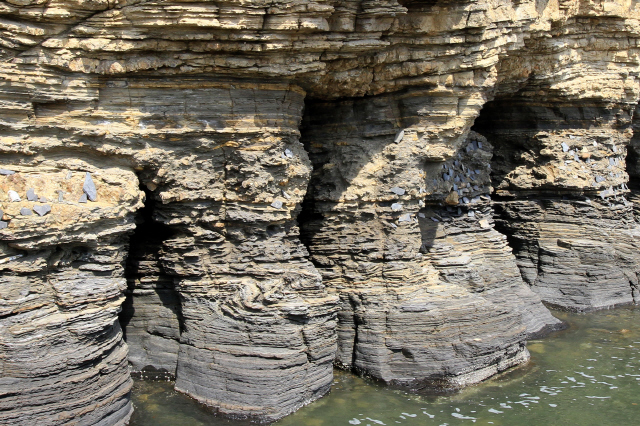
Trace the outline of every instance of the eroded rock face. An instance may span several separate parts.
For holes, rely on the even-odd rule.
[[[0,422],[4,424],[58,424],[70,422],[85,424],[123,424],[133,411],[128,394],[132,384],[127,363],[127,350],[117,316],[124,298],[123,291],[126,287],[123,266],[128,246],[128,235],[134,227],[131,213],[142,205],[135,175],[131,171],[96,161],[77,160],[71,163],[53,158],[39,162],[27,161],[11,169],[16,173],[0,178],[3,191],[13,190],[24,195],[28,189],[35,188],[37,196],[46,198],[53,208],[47,215],[21,215],[19,211],[44,205],[41,201],[30,202],[25,195],[21,201],[3,205],[5,219],[10,219],[10,227],[4,228],[0,285],[0,354]],[[94,203],[84,204],[76,202],[81,196],[85,173],[69,172],[69,168],[92,171],[93,179],[100,188],[101,198]],[[58,191],[64,191],[65,200],[59,201]]]
[[[629,191],[625,161],[626,151],[631,137],[629,108],[586,104],[580,108],[515,99],[497,101],[486,108],[486,119],[479,120],[477,126],[497,147],[493,163],[495,189],[500,201],[495,203],[499,229],[508,235],[524,279],[545,302],[566,309],[584,311],[631,303],[637,288],[639,229],[634,218],[632,204],[625,198]]]
[[[314,172],[306,202],[306,215],[300,218],[303,225],[303,236],[329,290],[340,296],[337,364],[343,367],[352,368],[391,384],[417,388],[433,385],[457,387],[480,380],[529,358],[523,343],[527,334],[534,334],[559,324],[540,303],[540,299],[523,283],[503,237],[494,230],[489,203],[489,163],[492,147],[478,134],[452,141],[443,135],[425,132],[425,121],[415,120],[424,104],[430,104],[431,98],[410,93],[402,97],[385,97],[375,100],[315,104],[307,110],[307,120],[303,127],[303,139],[314,163]],[[407,116],[394,116],[393,111],[403,111]]]
[[[276,420],[329,391],[333,362],[396,385],[416,388],[470,384],[527,359],[525,338],[559,326],[538,299],[570,309],[586,310],[630,302],[637,288],[636,227],[628,192],[625,156],[632,136],[631,113],[640,95],[638,80],[639,12],[636,3],[603,0],[370,1],[109,1],[10,1],[0,6],[3,34],[0,50],[0,267],[4,268],[0,283],[0,424],[124,424],[130,414],[127,350],[117,319],[124,324],[132,370],[158,369],[176,377],[176,388],[230,416]]]

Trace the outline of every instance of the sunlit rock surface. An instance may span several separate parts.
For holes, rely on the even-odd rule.
[[[421,389],[432,386],[459,387],[527,360],[525,339],[559,326],[539,300],[572,310],[591,310],[632,302],[638,293],[637,228],[633,204],[637,163],[634,114],[638,98],[640,11],[634,2],[597,0],[357,1],[8,1],[0,4],[0,269],[0,424],[125,424],[131,413],[129,369],[176,375],[176,388],[230,416],[273,421],[328,392],[334,363],[395,385]]]

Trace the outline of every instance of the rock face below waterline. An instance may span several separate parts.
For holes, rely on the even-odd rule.
[[[635,156],[632,116],[639,97],[639,10],[629,2],[502,0],[464,1],[251,1],[155,2],[61,1],[46,9],[32,2],[12,2],[1,12],[7,42],[0,47],[0,211],[0,423],[21,425],[75,423],[81,425],[125,425],[131,412],[127,359],[135,372],[151,367],[176,376],[176,388],[228,415],[273,421],[324,395],[330,388],[333,363],[402,387],[463,386],[527,360],[525,338],[559,326],[539,300],[569,309],[590,310],[631,302],[638,291],[637,226],[629,195],[637,172],[626,168],[627,144]]]

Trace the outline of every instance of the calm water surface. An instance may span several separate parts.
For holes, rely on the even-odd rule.
[[[346,373],[336,371],[333,388],[329,395],[278,422],[275,426],[394,425],[461,425],[465,424],[494,425],[633,425],[640,423],[640,308],[621,308],[616,310],[585,314],[553,313],[570,324],[568,329],[539,340],[530,340],[528,347],[532,356],[530,363],[450,396],[421,396],[386,388]],[[134,413],[130,426],[170,426],[223,425],[240,426],[248,423],[220,419],[192,400],[172,390],[172,382],[136,381],[133,392]]]

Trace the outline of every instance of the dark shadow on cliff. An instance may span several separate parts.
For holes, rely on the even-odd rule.
[[[517,261],[523,280],[538,292],[548,307],[573,310],[556,304],[546,298],[548,294],[546,276],[560,273],[556,266],[550,264],[550,258],[566,262],[582,253],[573,247],[573,241],[578,239],[569,235],[567,242],[558,237],[550,242],[545,235],[552,235],[551,227],[576,227],[576,218],[581,217],[593,221],[602,214],[602,220],[620,220],[616,213],[626,201],[618,196],[625,193],[614,187],[615,197],[611,189],[605,190],[598,184],[610,178],[616,178],[617,157],[624,154],[614,146],[619,143],[615,132],[622,131],[631,124],[630,109],[623,105],[613,107],[598,100],[577,103],[555,99],[533,98],[525,90],[512,95],[499,97],[484,106],[472,129],[486,137],[494,145],[494,155],[491,162],[492,194],[496,230],[505,235]],[[637,164],[637,155],[631,148],[626,168],[631,176],[630,163]],[[609,135],[592,132],[600,128],[611,130]],[[601,163],[608,157],[608,169],[604,171]],[[569,278],[573,272],[570,267],[563,272]],[[572,292],[574,287],[568,285],[562,292]],[[590,239],[589,234],[580,238]],[[588,311],[587,307],[576,310]]]
[[[351,286],[352,274],[347,267],[367,259],[376,266],[389,260],[385,242],[396,244],[399,237],[398,227],[407,225],[398,220],[410,210],[397,211],[391,207],[395,203],[411,203],[417,208],[418,201],[402,195],[377,195],[381,186],[390,189],[396,186],[396,173],[404,172],[404,168],[416,171],[413,177],[428,175],[427,170],[441,170],[440,162],[413,156],[408,167],[406,151],[396,156],[395,151],[407,150],[411,142],[402,141],[404,130],[420,122],[420,108],[436,101],[427,94],[429,88],[402,91],[388,95],[330,101],[306,99],[301,129],[301,140],[313,166],[309,186],[297,219],[301,230],[301,240],[308,250],[310,260],[322,274],[326,284],[332,288],[332,292],[340,295],[342,311],[338,313],[338,354],[334,366],[366,376],[366,372],[357,370],[356,362],[362,327],[366,320],[363,316],[358,287],[340,291],[340,274]],[[419,230],[409,238],[416,237],[417,247],[432,247],[436,230],[430,228],[420,234]],[[424,176],[402,185],[407,190],[426,186]],[[376,185],[362,187],[362,181],[374,181]],[[431,383],[438,389],[433,392],[444,391],[437,383]],[[361,194],[369,188],[370,196]],[[402,352],[405,357],[410,358],[410,354]]]
[[[125,271],[125,275],[127,282],[126,299],[123,304],[119,319],[125,339],[129,346],[130,354],[146,350],[141,345],[142,341],[129,334],[138,336],[148,334],[170,339],[176,339],[182,331],[183,325],[180,298],[174,286],[173,278],[164,271],[161,260],[163,242],[172,237],[173,233],[167,226],[154,220],[154,200],[153,193],[141,185],[140,189],[145,192],[145,206],[137,213],[135,233],[131,236]],[[173,330],[177,336],[165,335],[163,331],[163,324],[155,324],[162,315],[166,315],[167,310],[171,311],[176,318],[179,325],[179,330]],[[151,365],[143,367],[144,372],[162,372]],[[170,375],[174,375],[176,371],[169,371]]]
[[[521,168],[529,170],[545,164],[548,159],[542,151],[540,141],[531,137],[534,133],[561,130],[584,129],[602,120],[611,120],[612,110],[601,104],[577,106],[573,104],[557,102],[548,102],[529,99],[516,95],[500,97],[485,104],[472,129],[487,138],[494,146],[494,153],[491,163],[491,173],[493,192],[492,196],[496,218],[496,229],[507,237],[509,244],[516,253],[524,251],[523,242],[514,238],[513,231],[514,224],[519,218],[507,217],[500,203],[518,200],[528,200],[541,209],[554,200],[570,200],[585,201],[590,197],[597,198],[597,191],[592,189],[562,189],[551,181],[529,189],[517,188],[512,187],[508,178],[514,176],[514,171]],[[547,177],[534,170],[532,178],[543,180]],[[503,226],[508,221],[510,226]],[[523,276],[526,283],[528,277]],[[530,246],[526,250],[533,250]]]

